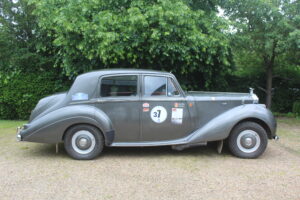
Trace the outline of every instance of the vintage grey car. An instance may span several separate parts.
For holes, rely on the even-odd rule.
[[[276,122],[271,112],[262,104],[258,104],[258,98],[252,90],[248,93],[191,92],[184,92],[181,88],[173,74],[165,72],[145,70],[114,69],[116,70],[103,70],[86,73],[78,76],[68,92],[53,95],[41,99],[31,114],[29,122],[17,130],[17,140],[22,141],[56,144],[63,142],[65,149],[70,156],[76,159],[92,159],[99,155],[104,147],[137,147],[160,146],[170,146],[174,149],[179,150],[196,146],[205,145],[209,142],[218,141],[220,149],[225,141],[233,155],[243,158],[255,158],[261,155],[265,150],[269,139],[277,139],[276,133]]]

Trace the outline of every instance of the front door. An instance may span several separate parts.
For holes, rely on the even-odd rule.
[[[139,141],[140,137],[140,107],[141,102],[140,101],[138,81],[139,77],[138,75],[110,75],[101,78],[100,83],[100,94],[99,103],[96,105],[103,111],[104,111],[111,121],[115,131],[115,135],[114,142],[135,142]]]
[[[191,133],[191,123],[190,116],[187,103],[183,95],[179,91],[172,77],[160,76],[148,75],[144,75],[143,78],[142,98],[141,125],[141,141],[145,142],[150,141],[162,141],[167,140],[178,139],[186,136]]]

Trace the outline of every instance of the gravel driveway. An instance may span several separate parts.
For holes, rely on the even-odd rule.
[[[149,199],[153,200],[158,199],[242,199],[300,199],[300,120],[279,119],[278,135],[282,137],[278,142],[270,141],[266,152],[258,159],[251,160],[239,159],[230,155],[227,150],[221,154],[216,154],[216,148],[214,144],[204,147],[190,149],[180,152],[174,151],[167,147],[151,148],[106,148],[103,153],[98,159],[90,161],[77,161],[69,158],[61,145],[59,154],[55,154],[55,145],[28,143],[15,143],[15,126],[21,122],[0,123],[0,199],[102,199]]]

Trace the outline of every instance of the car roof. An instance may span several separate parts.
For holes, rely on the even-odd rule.
[[[89,77],[87,78],[97,77],[105,75],[114,74],[150,74],[170,75],[172,75],[171,73],[167,72],[160,71],[156,70],[136,69],[102,69],[104,70],[100,70],[88,72],[80,75],[78,75],[82,78],[84,78]]]

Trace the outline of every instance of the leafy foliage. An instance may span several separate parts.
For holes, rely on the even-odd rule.
[[[53,70],[60,70],[53,68],[54,61],[54,57],[50,50],[51,41],[49,37],[46,37],[46,33],[37,27],[36,17],[32,13],[35,8],[34,4],[30,6],[26,0],[13,1],[9,0],[0,0],[0,43],[1,47],[0,54],[0,72],[8,74],[18,72],[31,72],[42,71],[50,69]],[[39,48],[42,46],[48,46],[48,52],[44,52]]]
[[[12,119],[27,118],[30,112],[40,97],[65,89],[78,74],[96,69],[109,68],[140,68],[164,70],[173,72],[179,80],[185,90],[215,90],[247,92],[249,87],[253,87],[262,101],[273,96],[272,110],[283,112],[291,111],[293,103],[300,98],[300,2],[292,0],[247,0],[243,1],[233,0],[222,1],[218,0],[101,0],[94,1],[86,0],[74,0],[70,1],[62,0],[20,0],[16,1],[6,0],[0,0],[0,118]],[[224,11],[225,16],[216,15],[221,7]]]
[[[9,78],[0,78],[0,119],[28,119],[31,111],[37,103],[39,99],[46,96],[58,91],[66,90],[67,83],[64,88],[61,81],[57,79],[57,74],[50,72],[46,72],[41,74],[29,73],[24,74],[20,73],[16,73]]]
[[[273,0],[247,0],[243,1],[233,0],[223,1],[222,6],[225,10],[226,17],[227,15],[232,22],[232,26],[234,31],[232,35],[232,44],[235,60],[235,62],[242,74],[248,74],[257,70],[266,73],[265,84],[266,102],[267,106],[271,106],[272,87],[272,81],[274,77],[280,77],[285,74],[279,72],[289,70],[293,68],[294,72],[299,74],[299,64],[300,56],[299,52],[300,48],[299,21],[300,17],[299,12],[300,5],[299,1],[285,0],[281,1]],[[259,86],[262,90],[263,86]],[[281,77],[285,78],[289,77]]]
[[[293,113],[295,113],[299,118],[300,114],[300,101],[296,101],[295,103],[294,101],[293,108]]]
[[[61,68],[53,68],[55,60],[55,49],[52,45],[52,38],[46,35],[48,34],[38,27],[36,18],[32,13],[35,8],[35,5],[29,5],[27,0],[20,0],[16,1],[6,0],[0,0],[0,119],[27,119],[31,111],[39,99],[44,96],[64,88],[64,85],[68,85],[69,83],[65,76],[61,72]]]
[[[216,13],[203,10],[189,1],[171,0],[146,1],[138,0],[100,1],[78,0],[73,1],[53,0],[33,1],[37,7],[36,12],[40,19],[40,26],[52,34],[55,39],[54,43],[59,49],[59,56],[68,75],[76,74],[94,69],[115,67],[122,68],[149,68],[170,71],[182,77],[188,87],[199,87],[208,88],[216,85],[216,81],[221,80],[230,70],[231,62],[231,53],[226,35],[222,32],[227,26],[224,20],[216,16]],[[200,76],[193,79],[189,78],[195,74]]]

